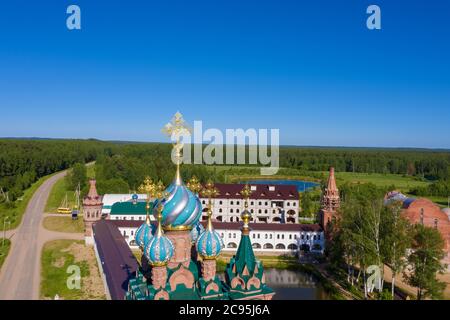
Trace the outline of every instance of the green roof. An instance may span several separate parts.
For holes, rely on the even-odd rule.
[[[110,215],[145,215],[146,213],[146,202],[142,201],[137,201],[139,202],[133,203],[132,201],[129,201],[125,202],[118,202],[112,205]],[[152,207],[152,201],[149,206]]]

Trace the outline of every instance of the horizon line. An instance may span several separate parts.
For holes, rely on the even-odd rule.
[[[426,147],[396,146],[392,147],[384,146],[360,146],[328,145],[307,145],[285,144],[280,144],[279,147],[288,147],[311,148],[342,148],[369,149],[391,149],[402,150],[400,149],[409,150],[420,150],[439,151],[443,151],[450,152],[450,147]],[[5,140],[80,140],[84,141],[93,140],[102,142],[119,143],[134,143],[138,144],[153,143],[165,144],[169,144],[172,142],[152,141],[126,140],[119,140],[115,139],[107,140],[95,138],[69,138],[35,137],[0,137],[0,140],[4,139]],[[198,145],[193,143],[188,144],[191,145]],[[250,146],[249,144],[245,144],[245,146]],[[268,147],[272,146],[269,143]],[[225,143],[224,146],[228,146]]]

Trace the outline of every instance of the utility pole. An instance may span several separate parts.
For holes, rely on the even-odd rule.
[[[5,217],[4,219],[3,230],[4,228],[3,233],[2,246],[3,248],[4,244],[6,236],[6,222],[8,219],[8,217]],[[8,223],[10,224],[9,221]]]

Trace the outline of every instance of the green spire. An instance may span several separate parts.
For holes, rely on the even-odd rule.
[[[256,259],[253,250],[251,242],[249,235],[242,234],[238,249],[235,256],[236,273],[242,277],[246,265],[248,270],[250,276],[253,274],[256,263]]]

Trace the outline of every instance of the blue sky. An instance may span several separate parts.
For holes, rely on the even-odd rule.
[[[450,2],[441,0],[389,1],[348,0],[344,1],[276,1],[254,0],[162,1],[39,0],[3,2],[0,8],[0,136],[78,138],[151,141],[167,141],[159,130],[178,109],[189,122],[202,119],[206,128],[279,128],[281,144],[339,146],[365,146],[450,148]],[[381,6],[382,30],[369,31],[366,27],[366,9],[371,3]],[[69,31],[66,27],[66,9],[72,3],[81,7],[82,30]]]

